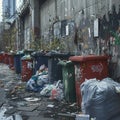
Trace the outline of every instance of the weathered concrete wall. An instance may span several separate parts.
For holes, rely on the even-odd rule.
[[[82,27],[83,33],[84,31],[84,36],[86,36],[87,37],[82,39],[88,39],[90,36],[90,38],[89,42],[88,40],[84,41],[82,44],[82,45],[76,46],[73,42],[75,38],[75,33],[70,33],[72,34],[70,37],[70,35],[63,39],[67,39],[67,43],[70,45],[66,46],[66,42],[65,45],[65,47],[69,48],[70,51],[74,51],[74,52],[79,48],[81,48],[82,49],[83,44],[86,44],[83,46],[91,51],[91,46],[93,48],[94,48],[93,43],[94,45],[94,41],[90,41],[93,40],[93,23],[95,18],[102,17],[112,8],[112,0],[73,0],[75,1],[71,0],[46,0],[46,2],[41,6],[40,11],[40,22],[41,28],[40,26],[41,31],[41,35],[45,40],[49,41],[54,38],[50,37],[52,36],[54,32],[53,28],[54,22],[59,21],[60,21],[64,24],[60,26],[63,26],[64,28],[59,28],[63,30],[61,31],[66,31],[66,27],[67,23],[66,24],[64,20],[66,20],[73,21],[75,24],[73,32],[77,28],[78,29],[78,33],[80,36],[81,30]],[[88,36],[88,29],[90,33]],[[91,45],[90,48],[87,46]],[[86,23],[83,22],[86,21]],[[64,34],[66,34],[65,32]],[[61,37],[63,37],[62,35]],[[71,48],[72,46],[72,50]],[[81,25],[81,28],[80,27]]]
[[[24,49],[30,49],[31,35],[31,16],[28,14],[27,14],[24,19]]]
[[[111,8],[112,2],[111,0],[73,0],[75,1],[71,0],[57,0],[55,5],[55,0],[49,0],[49,1],[47,0],[41,7],[40,11],[41,17],[41,34],[43,35],[47,30],[51,23],[52,24],[54,21],[55,23],[55,19],[56,15],[59,19],[59,20],[70,19],[74,19],[78,25],[81,18],[81,13],[83,9],[84,11],[84,16],[91,17],[89,16],[94,15],[101,16],[108,12]],[[118,6],[119,1],[117,0],[116,0],[112,3],[116,3]]]
[[[32,34],[33,32],[34,36],[39,37],[40,29],[40,15],[39,11],[40,7],[39,9],[40,5],[39,7],[39,0],[30,0],[31,16],[32,18],[31,17],[32,29]]]
[[[120,17],[118,18],[120,10],[119,8],[120,2],[119,0],[73,0],[48,0],[41,6],[40,11],[40,18],[41,32],[41,36],[46,40],[51,41],[52,37],[51,36],[51,32],[53,35],[54,31],[54,23],[60,21],[61,23],[61,28],[59,25],[55,26],[55,30],[56,28],[59,34],[60,31],[61,33],[65,32],[64,35],[66,36],[59,35],[58,34],[59,38],[63,44],[66,52],[67,51],[76,53],[80,55],[95,54],[99,55],[100,54],[108,54],[110,57],[110,63],[109,67],[110,72],[110,76],[119,81],[120,77],[120,48],[120,44],[119,39],[120,32],[119,28],[120,24]],[[94,20],[98,17],[100,26],[99,36],[96,39],[94,36]],[[67,35],[68,30],[67,32],[66,26],[69,28],[68,20],[71,21],[74,21],[75,25],[72,29],[74,31],[70,33],[72,34]],[[113,9],[113,5],[115,5],[116,14]],[[67,20],[66,24],[66,21],[63,20]],[[76,31],[77,28],[77,33]]]
[[[40,13],[40,20],[41,24],[40,22],[41,28],[41,36],[43,36],[43,35],[47,37],[48,35],[49,37],[49,28],[52,24],[55,18],[55,0],[49,0],[51,1],[47,1],[44,3],[45,4],[41,6]]]

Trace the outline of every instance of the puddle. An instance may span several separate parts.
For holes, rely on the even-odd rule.
[[[0,112],[0,120],[23,120],[21,116],[17,114],[15,114],[11,116],[7,117],[6,115],[5,117],[5,112],[8,110],[4,107],[1,107]]]

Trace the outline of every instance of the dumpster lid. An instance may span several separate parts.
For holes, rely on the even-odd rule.
[[[35,53],[34,51],[31,55],[32,57],[45,56],[47,54],[45,52],[37,51]]]
[[[85,56],[72,56],[68,59],[74,62],[80,62],[87,61],[100,60],[107,60],[108,58],[108,56],[106,56],[100,55],[102,56],[94,55],[89,55]]]
[[[65,57],[74,56],[69,53],[65,53],[53,52],[49,52],[45,55],[48,57]]]
[[[60,60],[58,64],[58,65],[67,66],[73,65],[73,61],[72,63],[69,59],[69,61],[65,60]]]
[[[25,55],[20,59],[23,60],[28,60],[32,59],[31,55]]]
[[[25,52],[23,53],[27,54],[31,54],[35,51],[31,49],[27,49],[23,51]]]
[[[16,56],[24,55],[24,52],[22,51],[18,51],[13,55]]]

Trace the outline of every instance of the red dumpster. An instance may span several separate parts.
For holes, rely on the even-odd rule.
[[[22,81],[28,81],[31,77],[33,73],[33,66],[32,68],[33,60],[31,59],[22,59],[21,62],[21,71]]]
[[[82,98],[81,97],[80,86],[85,80],[86,79],[90,79],[95,78],[101,80],[106,77],[108,77],[108,57],[106,56],[99,56],[93,55],[89,55],[87,56],[74,56],[69,58],[69,60],[73,61],[75,65],[75,79],[76,83],[75,81],[76,87],[76,100],[78,101],[76,101],[78,105],[81,105]]]
[[[8,60],[9,56],[8,58],[8,53],[3,53],[3,61],[5,64],[9,64],[9,58]]]
[[[14,55],[13,54],[9,54],[8,56],[9,62],[9,68],[13,70],[14,70]]]
[[[4,58],[3,53],[0,53],[0,63],[3,63]]]

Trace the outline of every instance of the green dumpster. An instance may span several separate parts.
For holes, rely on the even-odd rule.
[[[71,61],[67,61],[63,60],[65,61],[60,61],[59,64],[62,65],[62,72],[63,80],[64,92],[65,100],[68,102],[72,102],[70,103],[75,102],[76,102],[76,97],[75,82],[75,74],[74,65]]]

